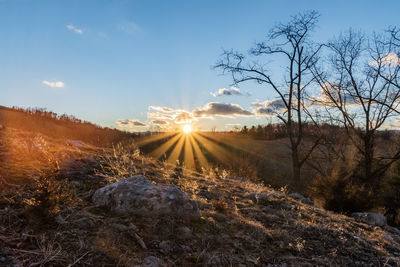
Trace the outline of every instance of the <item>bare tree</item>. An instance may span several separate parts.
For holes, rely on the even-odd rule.
[[[400,46],[400,29],[396,27],[388,27],[390,28],[386,31],[391,35],[393,44],[397,46]]]
[[[399,114],[400,94],[400,73],[399,47],[396,40],[398,31],[391,31],[386,36],[376,34],[368,38],[362,33],[351,30],[347,33],[342,35],[327,45],[331,53],[325,68],[314,68],[313,72],[322,90],[322,94],[320,99],[327,109],[330,115],[335,118],[338,123],[344,127],[349,138],[361,156],[358,167],[362,169],[361,177],[367,185],[371,186],[371,189],[377,188],[376,184],[393,162],[400,159],[400,150],[389,156],[377,153],[376,148],[377,131]]]
[[[265,112],[274,113],[285,125],[290,142],[293,178],[295,183],[300,183],[301,172],[301,168],[317,145],[316,141],[311,147],[306,145],[303,132],[303,123],[310,115],[305,102],[306,96],[305,92],[314,79],[311,74],[311,70],[318,61],[318,56],[321,46],[317,46],[310,40],[310,36],[315,27],[318,20],[319,14],[314,11],[308,11],[292,17],[288,23],[284,24],[279,24],[272,28],[267,36],[266,41],[257,43],[254,48],[250,49],[247,57],[239,52],[224,51],[222,60],[217,63],[215,68],[222,69],[224,73],[231,73],[235,85],[248,81],[253,81],[265,85],[276,93],[279,101],[275,101],[275,107],[272,105],[266,107]],[[278,77],[274,76],[271,71],[266,68],[270,61],[283,56],[285,60],[285,69],[282,76]]]

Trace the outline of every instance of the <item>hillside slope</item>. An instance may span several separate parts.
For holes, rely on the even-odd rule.
[[[51,149],[50,159],[66,152],[66,156],[53,168],[44,160],[39,159],[34,163],[37,168],[30,172],[23,172],[24,183],[11,182],[5,174],[1,176],[0,207],[0,265],[37,266],[215,266],[400,266],[400,231],[395,228],[370,226],[343,215],[333,213],[312,205],[308,205],[290,197],[283,192],[276,191],[244,178],[230,176],[226,171],[213,169],[199,173],[147,158],[139,154],[134,145],[118,146],[113,150],[101,150],[84,146],[72,146],[63,140],[42,137],[48,145],[42,150]],[[134,174],[142,174],[156,184],[174,184],[197,202],[201,217],[198,221],[166,215],[159,217],[118,215],[105,208],[95,207],[92,202],[92,195],[98,188]],[[23,144],[21,134],[13,136],[15,144]],[[22,164],[13,164],[12,170],[28,168]],[[10,162],[2,160],[0,168],[10,168]]]
[[[78,139],[97,146],[107,146],[125,139],[134,137],[134,134],[96,125],[92,123],[78,119],[73,116],[67,115],[65,114],[61,115],[38,108],[32,109],[12,108],[0,106],[0,130],[4,128],[10,128],[32,133],[37,134],[42,134],[53,138],[74,139]],[[0,132],[0,136],[5,133]]]

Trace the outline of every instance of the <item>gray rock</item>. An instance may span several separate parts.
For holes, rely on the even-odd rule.
[[[192,233],[191,229],[187,228],[189,227],[182,226],[182,227],[177,228],[177,238],[180,239],[185,240],[183,239],[188,239],[192,238]]]
[[[115,230],[122,232],[124,232],[130,230],[131,228],[122,224],[117,223],[113,223],[112,226]]]
[[[95,224],[92,219],[91,219],[87,217],[84,217],[80,218],[74,221],[73,223],[79,227],[84,228],[91,228],[95,226]]]
[[[302,195],[298,193],[292,193],[288,195],[290,197],[297,200],[301,201],[301,202],[309,205],[313,205],[313,201],[309,198],[305,197]]]
[[[387,218],[381,214],[364,212],[356,212],[358,213],[353,213],[349,215],[359,222],[361,222],[374,226],[385,226],[387,223]]]
[[[122,180],[98,189],[94,194],[92,198],[93,203],[97,206],[107,206],[117,213],[122,214],[129,214],[147,216],[171,215],[178,216],[188,216],[192,218],[199,218],[200,215],[197,204],[194,200],[192,200],[176,186],[153,184],[145,177],[141,175],[136,175]]]
[[[172,245],[170,241],[167,240],[165,241],[166,240],[162,241],[159,243],[159,247],[164,253],[168,253],[172,251]]]
[[[254,194],[250,194],[249,197],[253,202],[259,204],[264,205],[268,204],[268,203],[274,196],[272,194],[258,193],[252,193]]]
[[[385,230],[391,233],[398,235],[400,235],[400,230],[397,228],[387,225],[385,226]]]
[[[56,216],[56,222],[61,225],[66,224],[67,223],[65,219],[59,214],[60,215]]]
[[[295,207],[296,206],[283,202],[281,203],[280,204],[281,208],[285,209],[286,210],[293,210]]]
[[[162,267],[167,265],[160,259],[154,256],[149,256],[145,258],[143,262],[140,266],[145,267]]]

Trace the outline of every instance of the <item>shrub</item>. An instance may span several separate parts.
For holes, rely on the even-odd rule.
[[[397,163],[393,164],[387,174],[382,181],[380,185],[380,192],[381,204],[385,209],[385,215],[388,220],[388,224],[396,226],[400,226],[400,162],[395,162]]]
[[[371,187],[361,181],[363,180],[353,173],[348,175],[341,173],[335,173],[327,177],[317,177],[311,187],[311,194],[315,199],[319,200],[326,209],[338,212],[349,212],[364,211],[372,208],[375,202],[373,198],[373,191]]]
[[[71,207],[75,206],[80,200],[76,198],[74,190],[71,187],[67,179],[59,180],[58,181],[55,173],[48,174],[43,174],[36,179],[31,189],[31,193],[24,200],[24,202],[27,207],[25,214],[28,218],[31,221],[38,225],[51,223],[57,214],[61,211],[63,206],[67,205]]]
[[[138,161],[140,157],[140,152],[135,143],[131,142],[126,142],[124,143],[118,143],[117,145],[113,146],[112,150],[105,150],[100,159],[101,164],[102,172],[98,172],[97,174],[106,178],[107,182],[110,183],[117,181],[122,178],[130,176],[137,173],[138,171],[136,167]]]

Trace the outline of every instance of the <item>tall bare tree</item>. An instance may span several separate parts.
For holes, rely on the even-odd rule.
[[[400,96],[400,51],[398,43],[398,33],[394,30],[385,35],[374,35],[368,38],[362,33],[351,30],[327,45],[330,51],[330,57],[324,69],[318,68],[312,69],[322,90],[321,100],[328,109],[329,113],[344,127],[349,138],[361,156],[358,167],[362,169],[361,177],[371,189],[377,188],[376,183],[393,162],[400,159],[400,150],[391,155],[378,154],[376,150],[377,131],[399,114]]]
[[[254,81],[260,84],[265,85],[276,93],[278,98],[274,105],[266,107],[268,112],[274,112],[277,116],[285,125],[290,142],[293,178],[295,183],[300,183],[301,172],[301,168],[317,145],[317,142],[308,147],[304,139],[303,126],[305,121],[309,114],[305,101],[306,97],[305,92],[314,79],[312,75],[311,70],[318,61],[318,56],[321,46],[315,45],[310,38],[320,15],[314,11],[308,11],[292,17],[288,23],[279,24],[271,29],[265,41],[257,43],[252,49],[250,49],[247,56],[241,53],[232,51],[225,51],[220,61],[216,64],[215,68],[222,69],[224,73],[231,73],[235,85],[248,81]],[[277,77],[273,75],[271,71],[267,69],[267,65],[272,61],[283,56],[285,60],[285,68],[282,74]]]

